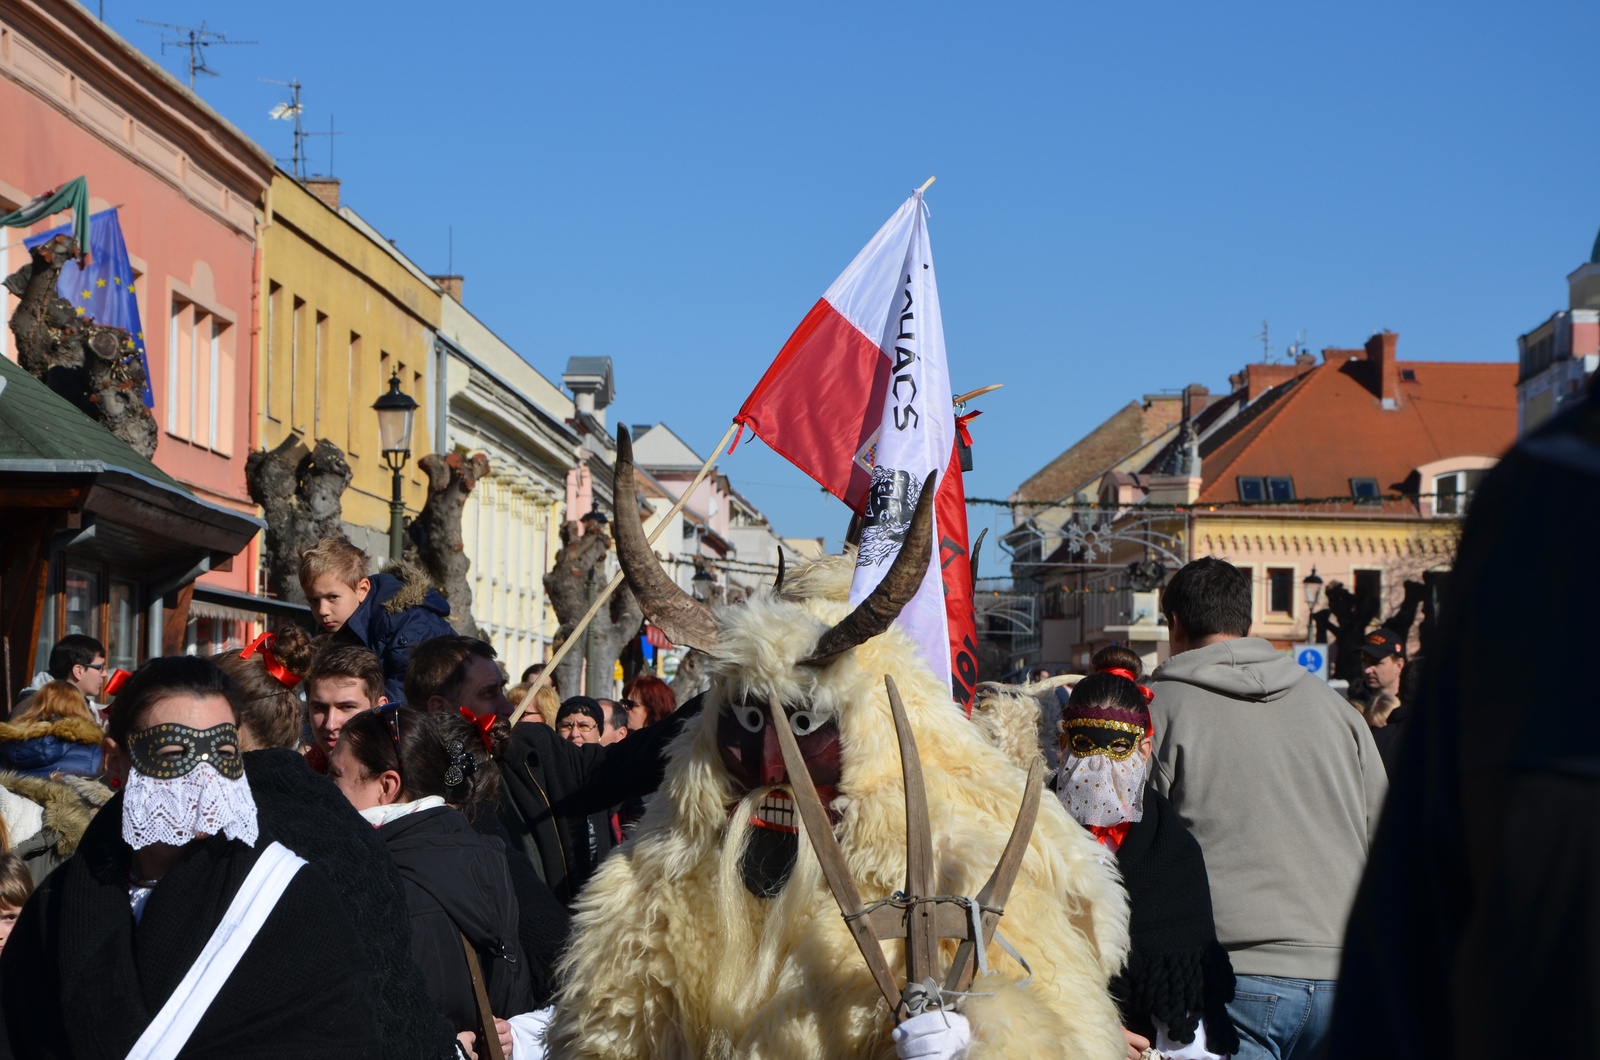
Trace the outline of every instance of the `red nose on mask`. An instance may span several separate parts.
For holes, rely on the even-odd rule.
[[[774,725],[768,723],[763,729],[763,738],[761,772],[762,784],[767,785],[786,783],[788,778],[786,768]]]

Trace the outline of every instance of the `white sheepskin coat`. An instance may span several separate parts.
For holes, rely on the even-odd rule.
[[[738,859],[751,809],[765,788],[740,799],[717,754],[715,718],[728,702],[774,698],[837,718],[843,747],[837,837],[865,902],[888,896],[905,884],[905,812],[900,759],[882,675],[894,676],[915,733],[928,792],[939,893],[974,895],[983,886],[1000,856],[1021,803],[1026,773],[963,715],[902,633],[894,628],[820,669],[797,667],[827,628],[845,616],[853,556],[845,555],[811,563],[790,577],[782,598],[766,593],[717,613],[720,636],[707,708],[673,743],[664,787],[653,797],[635,835],[606,861],[580,897],[548,1044],[551,1057],[791,1060],[894,1058],[890,1015],[802,833],[797,864],[783,892],[773,899],[754,898],[743,885]],[[1047,790],[1029,848],[998,929],[1030,965],[1033,979],[995,944],[986,951],[991,975],[976,980],[959,1006],[972,1023],[971,1060],[996,1057],[1119,1059],[1125,1050],[1107,980],[1121,966],[1128,946],[1126,899],[1113,868]],[[883,943],[890,967],[904,979],[903,942]],[[945,941],[941,963],[947,969],[957,943]]]

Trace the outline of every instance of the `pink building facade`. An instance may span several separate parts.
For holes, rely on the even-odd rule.
[[[253,442],[252,372],[257,218],[272,171],[272,159],[174,78],[70,0],[16,0],[0,9],[0,215],[78,176],[86,176],[93,213],[115,206],[132,262],[160,433],[154,463],[204,500],[254,515],[243,472]],[[235,558],[230,569],[207,572],[201,583],[238,592],[254,592],[258,542]],[[0,266],[7,275],[29,260],[21,239],[69,220],[59,214],[28,230],[0,229]],[[0,340],[0,354],[16,359],[9,331]],[[17,300],[4,294],[6,318]]]

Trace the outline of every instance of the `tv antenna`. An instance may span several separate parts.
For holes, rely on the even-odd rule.
[[[1261,339],[1263,349],[1263,363],[1271,363],[1270,335],[1268,321],[1263,320],[1262,331],[1252,338]]]
[[[190,89],[194,90],[196,74],[218,76],[217,72],[207,66],[205,49],[217,44],[228,45],[257,44],[254,40],[242,41],[228,40],[224,32],[210,30],[204,20],[198,28],[140,19],[140,23],[174,31],[174,35],[162,34],[161,49],[164,56],[167,47],[186,48],[189,53],[188,67]]]
[[[291,173],[296,179],[303,179],[306,175],[307,158],[304,143],[307,138],[318,136],[326,136],[330,138],[329,176],[333,176],[334,150],[332,138],[343,134],[334,129],[334,117],[330,114],[330,126],[327,132],[312,132],[305,130],[302,120],[303,110],[301,99],[302,84],[298,80],[282,81],[264,78],[257,78],[262,82],[282,85],[291,88],[291,102],[279,102],[268,112],[271,119],[292,120],[294,124],[292,154],[290,159]]]

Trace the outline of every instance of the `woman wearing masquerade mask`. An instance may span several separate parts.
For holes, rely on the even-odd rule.
[[[460,939],[465,935],[477,952],[491,1009],[501,1021],[534,1008],[534,979],[546,980],[545,969],[534,975],[518,939],[519,909],[501,842],[476,831],[465,814],[492,813],[500,776],[477,729],[459,716],[395,707],[360,713],[345,722],[330,759],[328,776],[383,839],[403,878],[412,934],[412,951],[436,1008],[458,1033],[475,1033],[479,1026],[478,1010]]]
[[[1062,764],[1052,785],[1065,808],[1115,856],[1129,896],[1131,948],[1126,966],[1111,984],[1126,1030],[1129,1057],[1136,1059],[1151,1045],[1174,1060],[1223,1057],[1238,1050],[1238,1038],[1224,1007],[1233,996],[1234,978],[1228,956],[1216,940],[1208,881],[1202,851],[1165,798],[1148,785],[1148,764],[1153,750],[1147,691],[1135,682],[1135,672],[1115,666],[1079,680],[1061,711],[1060,741]]]
[[[107,773],[121,791],[93,821],[73,858],[44,882],[25,908],[0,960],[0,1005],[14,1055],[85,1060],[190,1056],[377,1057],[380,1047],[371,982],[354,929],[328,879],[261,830],[239,750],[237,693],[231,681],[208,659],[170,657],[150,661],[127,682],[111,709],[104,753]],[[306,975],[306,955],[316,954],[316,975]]]
[[[311,639],[298,627],[288,626],[275,634],[267,633],[244,648],[216,654],[213,659],[235,683],[241,702],[238,725],[245,772],[256,805],[259,826],[328,875],[357,931],[373,981],[384,1060],[432,1060],[453,1053],[455,1032],[433,1009],[431,998],[413,959],[409,919],[396,913],[404,908],[403,882],[381,839],[328,779],[314,772],[298,749],[305,728],[306,706],[298,691],[310,671],[314,653]],[[381,685],[381,669],[375,656],[370,659]]]

